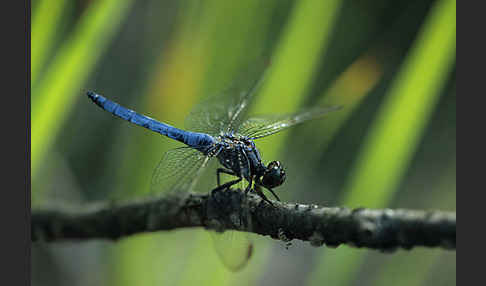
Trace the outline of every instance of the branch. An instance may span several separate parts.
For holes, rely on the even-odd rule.
[[[171,197],[131,202],[118,205],[90,205],[79,210],[46,209],[33,211],[31,218],[31,241],[59,241],[69,239],[89,239],[98,238],[115,240],[132,234],[191,227],[203,227],[217,231],[236,230],[251,232],[286,241],[293,239],[308,241],[314,246],[328,245],[332,248],[344,243],[355,246],[390,251],[400,247],[408,250],[415,246],[438,247],[449,249],[456,249],[456,212],[424,211],[399,209],[393,210],[389,209],[377,210],[360,208],[352,210],[346,208],[274,202],[273,206],[261,200],[258,196],[250,194],[246,197],[239,191],[227,191],[208,195],[191,194],[184,197]]]

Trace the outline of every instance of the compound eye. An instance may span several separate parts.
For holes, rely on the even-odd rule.
[[[265,187],[269,188],[273,188],[281,185],[285,181],[286,177],[285,171],[284,171],[283,167],[279,161],[271,161],[273,162],[269,163],[266,169],[262,179],[262,183]]]

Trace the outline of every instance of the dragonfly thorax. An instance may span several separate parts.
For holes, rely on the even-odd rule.
[[[234,172],[237,176],[242,177],[249,181],[253,178],[256,183],[268,188],[271,188],[279,186],[285,181],[286,175],[284,169],[279,161],[272,161],[266,167],[261,158],[260,153],[256,147],[254,141],[242,135],[231,133],[218,136],[216,142],[216,148],[219,152],[217,154],[218,159],[221,164],[228,169]]]
[[[260,154],[253,141],[246,138],[246,137],[236,134],[230,133],[232,134],[224,134],[217,137],[216,149],[219,151],[217,155],[218,160],[223,166],[232,171],[238,176],[242,177],[248,180],[252,177],[264,175],[265,167],[261,160]]]

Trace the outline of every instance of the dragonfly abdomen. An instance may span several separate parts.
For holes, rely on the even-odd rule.
[[[135,124],[161,134],[195,148],[199,150],[203,150],[212,145],[215,141],[213,137],[207,134],[185,131],[161,122],[149,117],[138,113],[122,106],[121,105],[93,92],[89,91],[87,95],[90,99],[100,107],[116,116]]]

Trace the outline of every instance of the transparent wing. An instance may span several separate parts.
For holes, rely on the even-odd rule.
[[[253,244],[248,233],[234,230],[227,230],[223,232],[209,231],[214,247],[219,259],[226,268],[231,271],[236,272],[242,269],[248,264],[253,252]],[[240,197],[236,201],[234,196],[229,192],[242,191],[247,186],[247,182],[242,181],[230,189],[215,195],[221,197],[212,200],[208,211],[208,215],[212,214],[211,208],[217,208],[219,215],[224,214],[231,222],[235,227],[239,228],[244,226],[248,229],[252,229],[252,224],[251,217],[248,212],[250,208],[246,197],[243,193],[239,193]],[[236,212],[235,208],[240,208]]]
[[[323,116],[333,111],[340,109],[340,106],[332,106],[334,107],[323,108],[319,107],[310,109],[294,114],[275,116],[264,116],[251,118],[242,123],[237,132],[252,139],[257,139],[279,132],[285,129],[315,118]]]
[[[213,231],[209,231],[213,241],[215,249],[220,259],[225,266],[230,270],[234,272],[238,271],[244,268],[248,262],[252,255],[253,249],[253,245],[249,238],[247,233],[236,231],[226,231],[222,233]]]
[[[204,101],[198,104],[191,112],[186,119],[185,126],[187,130],[209,134],[213,136],[219,135],[220,132],[225,130],[229,124],[230,119],[227,112],[234,103],[228,101],[229,98],[225,98],[221,97],[220,99],[215,99]]]
[[[192,148],[188,147],[182,147],[167,151],[163,156],[153,173],[151,185],[151,193],[154,194],[173,192],[187,192],[191,191],[207,164],[211,158]]]
[[[237,129],[245,115],[251,98],[261,84],[266,66],[262,64],[258,64],[249,68],[233,81],[231,85],[219,95],[210,99],[197,104],[186,119],[185,125],[186,129],[193,131],[206,133],[212,135],[218,135],[222,132],[228,132]]]

